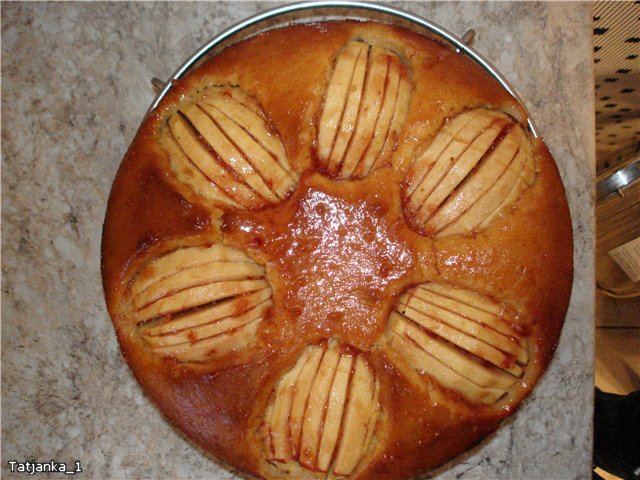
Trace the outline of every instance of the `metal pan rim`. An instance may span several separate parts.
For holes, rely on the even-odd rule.
[[[217,46],[242,31],[278,17],[298,12],[309,11],[312,15],[321,14],[322,10],[335,9],[351,9],[361,10],[364,14],[356,16],[345,14],[343,19],[361,19],[380,20],[375,18],[368,18],[366,14],[376,13],[384,14],[401,19],[423,29],[454,47],[458,53],[466,55],[492,76],[520,105],[527,115],[528,127],[534,137],[539,137],[538,130],[533,121],[529,112],[521,98],[505,78],[488,60],[458,37],[438,24],[408,11],[386,5],[354,0],[321,0],[297,2],[272,8],[249,17],[229,27],[209,40],[200,47],[178,68],[164,85],[147,111],[146,115],[156,108],[172,87],[172,82],[183,78],[196,63],[202,59]],[[300,20],[287,23],[309,23]]]

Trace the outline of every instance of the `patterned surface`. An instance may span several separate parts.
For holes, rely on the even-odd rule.
[[[637,151],[640,140],[640,2],[622,2],[598,1],[593,4],[595,84],[596,94],[596,137],[597,167],[598,173],[624,160]]]
[[[7,3],[2,6],[2,155],[3,245],[2,342],[2,478],[24,478],[23,474],[10,474],[6,460],[81,460],[85,478],[206,478],[219,480],[237,478],[235,474],[201,454],[180,436],[149,402],[122,361],[102,296],[99,259],[100,237],[109,188],[122,157],[153,97],[149,82],[150,77],[167,78],[182,60],[214,33],[273,4],[255,3],[157,3]],[[397,4],[461,34],[471,27],[477,30],[476,48],[494,62],[524,99],[557,161],[568,192],[575,235],[575,279],[571,305],[555,359],[533,394],[499,432],[448,466],[444,478],[585,478],[590,476],[593,367],[593,194],[593,102],[591,6],[585,3],[493,3],[422,2]]]

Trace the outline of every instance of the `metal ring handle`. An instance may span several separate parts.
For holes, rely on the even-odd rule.
[[[640,178],[640,157],[639,157],[628,165],[614,172],[607,177],[599,181],[596,185],[596,196],[598,200],[615,192],[621,193],[625,188]]]

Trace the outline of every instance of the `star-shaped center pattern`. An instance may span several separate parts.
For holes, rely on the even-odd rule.
[[[330,334],[358,348],[368,349],[384,330],[387,318],[397,295],[416,278],[418,271],[417,255],[412,241],[416,235],[406,226],[400,204],[400,188],[391,170],[385,169],[362,181],[332,181],[318,174],[308,174],[303,177],[297,190],[291,198],[278,206],[256,212],[238,211],[225,215],[222,232],[235,247],[251,251],[278,276],[282,305],[289,313],[292,320],[299,323],[301,331],[326,338]]]

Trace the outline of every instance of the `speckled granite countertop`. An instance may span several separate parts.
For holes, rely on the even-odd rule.
[[[2,10],[2,478],[21,478],[24,474],[9,472],[8,460],[81,461],[82,478],[236,478],[232,472],[206,458],[169,425],[143,393],[121,358],[102,295],[100,275],[100,234],[110,186],[121,159],[153,97],[149,81],[154,75],[165,79],[193,51],[212,35],[246,16],[274,5],[266,3],[3,3]],[[594,122],[590,3],[427,3],[397,4],[442,25],[459,36],[469,28],[477,29],[476,49],[492,61],[520,93],[557,161],[570,199],[575,237],[575,278],[572,301],[557,353],[550,368],[520,411],[479,447],[439,471],[442,478],[495,478],[546,479],[590,478],[592,432],[594,276],[592,256],[594,240],[593,204]]]

